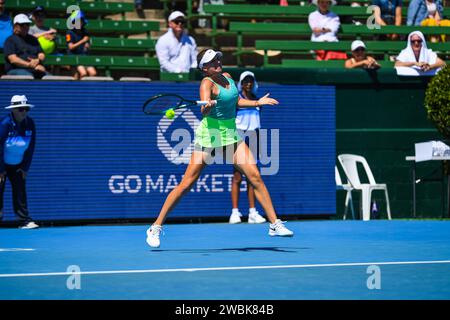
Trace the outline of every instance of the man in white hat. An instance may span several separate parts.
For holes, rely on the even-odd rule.
[[[39,79],[47,73],[43,63],[45,59],[45,55],[37,39],[29,34],[30,24],[33,22],[24,14],[19,14],[14,17],[13,24],[13,35],[7,38],[4,45],[5,71],[8,75],[30,75]]]
[[[188,73],[191,68],[197,68],[197,63],[196,59],[197,55],[197,46],[193,37],[189,36],[185,30],[186,18],[182,12],[178,11],[173,11],[168,18],[168,24],[169,28],[167,32],[159,38],[156,44],[156,52],[160,65],[161,72],[180,73]]]
[[[20,228],[25,229],[32,229],[40,227],[30,218],[27,204],[26,185],[26,176],[31,164],[35,146],[36,133],[34,121],[27,115],[33,105],[29,104],[25,95],[14,95],[11,100],[11,104],[4,109],[12,111],[0,121],[0,221],[3,215],[3,195],[7,177],[11,183],[13,199],[13,208],[21,223]]]

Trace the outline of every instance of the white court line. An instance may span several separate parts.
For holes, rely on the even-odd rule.
[[[35,249],[29,248],[0,248],[0,252],[11,252],[28,251],[35,251]]]
[[[165,269],[155,269],[133,270],[98,271],[65,272],[37,273],[0,274],[0,278],[23,277],[34,277],[57,276],[84,275],[122,274],[153,273],[184,272],[213,271],[245,270],[277,269],[315,268],[328,267],[368,266],[371,265],[404,265],[427,264],[450,264],[450,260],[437,260],[433,261],[412,261],[390,262],[372,262],[350,263],[320,264],[289,265],[258,266],[225,267],[195,268]]]

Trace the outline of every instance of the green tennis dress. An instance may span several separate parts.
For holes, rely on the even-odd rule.
[[[213,106],[210,112],[206,117],[205,115],[196,131],[195,145],[204,148],[213,148],[226,146],[241,141],[241,139],[236,129],[236,108],[239,98],[239,94],[233,79],[226,77],[230,87],[228,89],[221,86],[208,77],[208,79],[214,83],[219,89],[219,94],[215,99],[217,100],[217,104]]]

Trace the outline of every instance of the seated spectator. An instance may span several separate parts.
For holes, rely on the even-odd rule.
[[[441,0],[412,0],[409,5],[408,10],[407,21],[407,25],[421,26],[450,26],[450,20],[442,19],[443,15],[443,6]],[[429,39],[433,42],[438,42],[439,40],[438,36],[433,36]],[[441,35],[442,42],[446,41],[445,35]]]
[[[366,55],[366,45],[361,40],[356,40],[351,43],[352,58],[346,60],[345,64],[345,68],[351,69],[356,68],[373,69],[377,69],[381,67],[376,60],[372,57]]]
[[[49,54],[54,53],[56,48],[56,44],[55,39],[57,34],[57,30],[45,26],[46,11],[42,6],[38,6],[33,10],[32,15],[32,20],[34,20],[35,25],[30,27],[29,34],[37,38],[45,54]]]
[[[9,15],[5,12],[5,8],[6,0],[0,0],[0,53],[2,50],[5,42],[7,38],[13,34],[13,28],[11,19]]]
[[[308,22],[311,29],[312,30],[311,41],[318,42],[338,42],[337,33],[340,26],[340,19],[336,14],[330,11],[330,5],[337,3],[333,0],[313,0],[313,4],[319,7],[316,11],[310,13],[308,17]],[[336,52],[332,51],[318,50],[316,60],[347,59],[347,55],[343,52]]]
[[[27,15],[23,14],[19,14],[14,17],[13,35],[7,38],[4,45],[5,71],[8,75],[30,75],[36,78],[41,78],[48,73],[42,63],[45,59],[45,55],[37,39],[34,37],[28,34],[31,22]]]
[[[372,0],[372,4],[375,6],[373,13],[375,18],[375,23],[381,26],[391,25],[400,26],[402,22],[402,0]],[[392,40],[398,39],[398,35],[396,34],[386,36]]]
[[[146,18],[145,13],[143,9],[143,0],[135,0],[135,6],[136,12],[138,16],[140,19],[144,19]]]
[[[74,11],[70,17],[72,24],[74,28],[68,30],[66,34],[67,52],[70,55],[87,55],[89,51],[90,47],[90,37],[88,32],[86,29],[87,21],[83,12],[78,10],[79,11]],[[97,74],[96,67],[79,65],[74,71],[74,78],[79,80],[87,76],[96,76]],[[79,23],[77,26],[77,20]]]
[[[437,56],[437,54],[427,47],[424,35],[419,31],[413,31],[408,36],[408,40],[407,47],[400,52],[395,63],[395,67],[409,67],[415,69],[420,75],[420,72],[427,72],[433,70],[437,71],[441,68],[445,66],[445,62]]]
[[[185,23],[186,23],[185,16],[181,11],[173,11],[168,18],[169,27],[168,31],[159,38],[156,44],[156,52],[161,68],[160,66],[162,72],[178,73],[188,73],[191,68],[197,68],[197,63],[196,59],[197,53],[197,48],[195,40],[190,36],[187,33],[184,29]]]

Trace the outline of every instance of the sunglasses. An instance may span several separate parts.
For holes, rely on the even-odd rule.
[[[24,107],[20,107],[16,109],[19,111],[17,112],[29,112],[30,110],[30,108]]]
[[[411,40],[411,42],[412,44],[417,43],[421,44],[423,41],[421,40]]]
[[[186,23],[186,21],[184,20],[175,20],[171,22],[175,23],[177,25],[185,25]]]
[[[204,64],[208,67],[214,67],[221,66],[222,64],[222,62],[218,59],[217,58],[212,61],[206,64]]]

